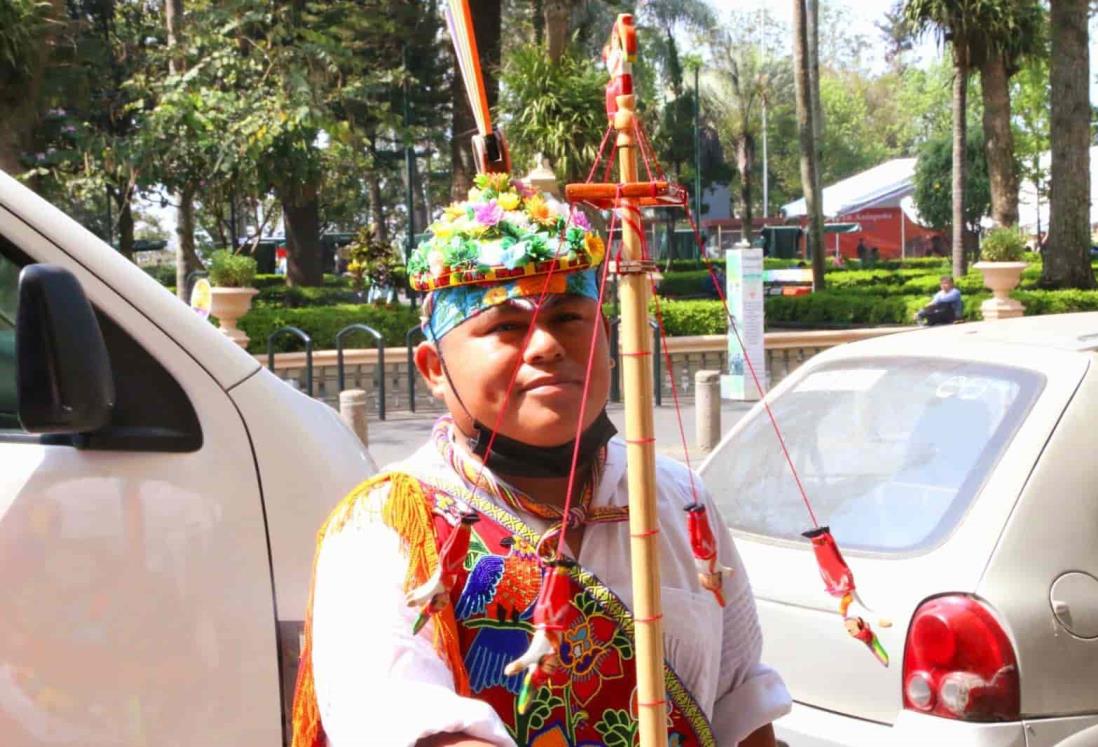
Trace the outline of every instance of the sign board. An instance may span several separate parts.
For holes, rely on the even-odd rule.
[[[741,247],[728,250],[726,254],[727,299],[729,309],[739,334],[739,339],[730,327],[728,335],[728,372],[721,379],[721,394],[723,399],[748,400],[758,400],[762,394],[756,388],[747,363],[749,358],[764,391],[768,384],[764,343],[763,251],[758,248]]]

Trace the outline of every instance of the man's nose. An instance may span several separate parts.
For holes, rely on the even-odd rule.
[[[562,359],[565,355],[565,347],[555,334],[538,323],[532,332],[524,354],[524,360],[528,363],[542,363]]]

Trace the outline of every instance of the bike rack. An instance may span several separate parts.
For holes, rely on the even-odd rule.
[[[357,331],[365,332],[373,336],[377,352],[377,368],[379,375],[378,416],[383,422],[386,418],[386,385],[385,352],[384,338],[377,330],[365,324],[357,323],[342,328],[335,336],[335,341],[337,353],[337,375],[338,389],[341,393],[345,387],[345,378],[343,344],[343,339],[346,334]]]
[[[306,384],[308,396],[313,397],[313,349],[311,337],[300,329],[293,326],[284,326],[271,333],[267,339],[268,369],[274,373],[275,353],[272,346],[275,338],[281,335],[288,334],[293,336],[304,342],[306,357]]]
[[[416,411],[415,385],[416,377],[416,370],[414,362],[414,347],[412,343],[412,339],[417,333],[421,336],[425,338],[422,328],[418,324],[408,330],[405,336],[407,360],[407,381],[409,401],[409,406],[412,413]]]

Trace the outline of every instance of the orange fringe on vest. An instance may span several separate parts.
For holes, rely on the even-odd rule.
[[[333,510],[318,533],[317,551],[314,557],[313,573],[304,620],[304,633],[292,714],[292,747],[324,747],[327,743],[322,727],[316,695],[312,661],[312,622],[316,567],[321,545],[328,533],[341,530],[351,518],[356,507],[376,488],[389,483],[389,493],[382,510],[382,520],[399,535],[408,555],[408,567],[404,589],[409,590],[425,582],[438,565],[438,543],[434,530],[431,511],[421,485],[414,477],[400,473],[389,473],[376,476],[356,487]],[[448,605],[433,619],[434,647],[453,673],[456,693],[469,696],[468,677],[461,654],[453,608]]]

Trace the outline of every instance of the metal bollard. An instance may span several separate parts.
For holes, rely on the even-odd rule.
[[[366,391],[359,389],[340,391],[339,398],[339,406],[340,416],[360,440],[364,446],[368,448],[368,424],[367,417],[368,397]]]
[[[703,451],[710,451],[719,443],[721,436],[720,372],[712,370],[698,370],[695,375],[695,399],[696,447]]]

